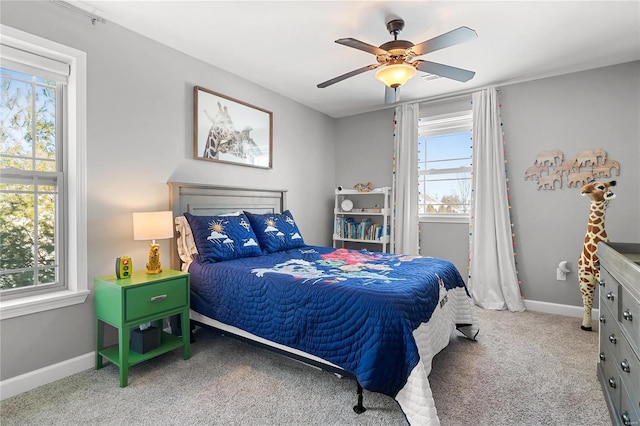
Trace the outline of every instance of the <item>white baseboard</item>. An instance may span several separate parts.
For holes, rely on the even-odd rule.
[[[525,308],[532,311],[548,313],[579,318],[583,318],[584,310],[582,306],[565,305],[553,303],[530,300],[525,299],[524,302]],[[599,318],[599,309],[592,309],[592,318]]]
[[[0,381],[0,399],[3,400],[19,394],[77,373],[95,367],[95,352],[91,352],[77,357],[27,373],[6,380]]]

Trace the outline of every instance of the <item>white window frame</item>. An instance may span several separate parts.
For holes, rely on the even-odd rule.
[[[66,242],[66,251],[63,256],[66,270],[64,288],[57,291],[32,295],[25,292],[25,296],[0,301],[0,320],[44,311],[84,303],[89,293],[87,270],[87,225],[86,202],[86,88],[87,84],[86,53],[70,47],[0,24],[1,42],[6,45],[29,52],[68,63],[70,67],[68,86],[67,107],[65,113],[65,125],[66,134],[64,150],[66,182],[66,217],[62,218],[65,228],[62,234]]]
[[[438,135],[463,131],[470,131],[472,123],[472,110],[466,110],[457,112],[439,115],[431,117],[423,117],[419,119],[418,128],[418,136],[433,135]],[[452,223],[469,223],[469,214],[426,213],[419,216],[419,222]]]

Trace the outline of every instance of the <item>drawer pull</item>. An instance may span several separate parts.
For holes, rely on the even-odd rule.
[[[167,298],[167,294],[165,294],[156,296],[150,298],[150,301],[153,303],[157,303],[162,301],[166,299]]]
[[[601,361],[605,361],[606,359],[605,353],[603,352],[602,351],[599,355],[599,357]]]
[[[614,378],[612,376],[608,381],[611,388],[616,388],[616,383]]]
[[[600,315],[599,319],[600,323],[604,323],[602,324],[606,323],[606,319],[605,319],[604,315]]]
[[[622,370],[627,373],[630,373],[630,367],[629,363],[625,358],[624,360],[620,362],[620,365]]]
[[[609,341],[613,344],[616,344],[617,342],[617,338],[616,340],[615,334],[611,334],[609,337]]]
[[[606,296],[607,299],[611,301],[614,301],[615,299],[615,294],[613,292],[609,292]]]
[[[633,320],[633,316],[630,311],[629,309],[628,309],[623,312],[623,318],[628,321],[632,321]]]
[[[605,282],[604,280],[600,280],[599,283],[600,286],[604,287],[606,283]]]
[[[625,411],[626,412],[622,413],[621,417],[623,424],[623,425],[628,426],[632,424],[630,415]]]

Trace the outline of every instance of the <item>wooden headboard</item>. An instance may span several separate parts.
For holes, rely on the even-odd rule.
[[[279,213],[286,210],[286,190],[261,189],[175,182],[168,182],[170,207],[175,217],[183,215],[183,213],[188,212],[194,215],[205,216],[223,214],[241,210],[246,210],[256,213]],[[171,241],[171,267],[180,270],[180,261],[177,251],[176,240],[174,237]]]

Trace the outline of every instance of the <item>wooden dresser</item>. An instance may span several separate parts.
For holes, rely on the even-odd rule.
[[[640,248],[640,244],[608,242],[598,244],[598,256],[600,260],[600,311],[599,344],[600,350],[597,372],[611,416],[614,425],[640,425]]]

